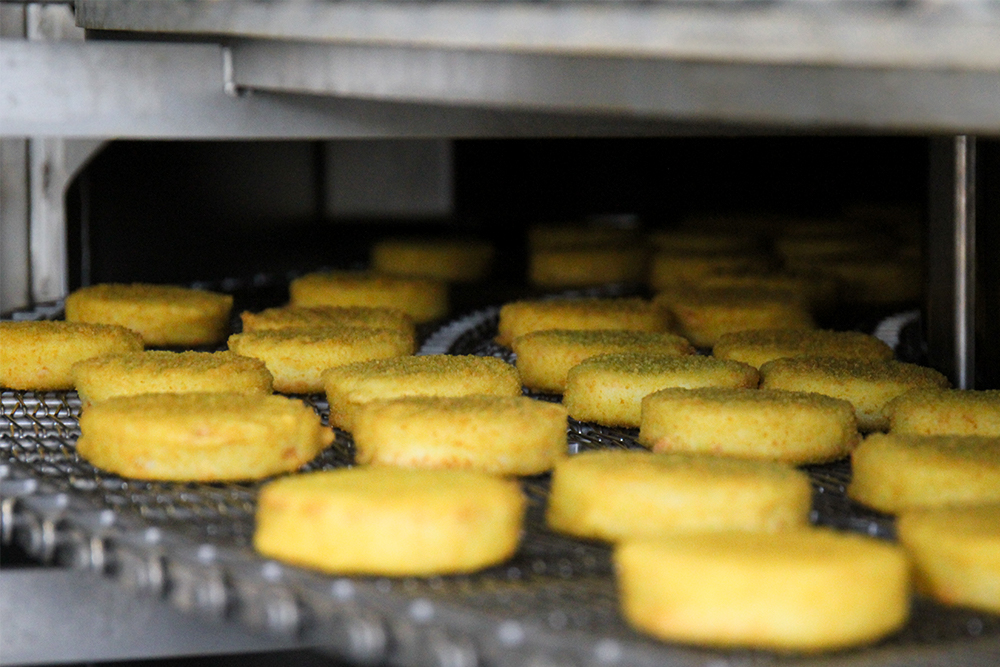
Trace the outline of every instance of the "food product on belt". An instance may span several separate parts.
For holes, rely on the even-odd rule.
[[[175,286],[134,283],[130,284],[101,284],[82,288],[69,295],[65,301],[66,320],[73,322],[85,322],[121,325],[140,333],[146,346],[193,346],[217,343],[225,337],[228,327],[228,320],[233,301],[233,296]]]
[[[950,386],[946,376],[931,368],[893,360],[859,359],[803,356],[777,359],[760,366],[761,388],[815,392],[847,400],[853,405],[856,412],[859,428],[863,431],[886,430],[890,423],[883,409],[889,401],[913,389],[924,388],[944,388]]]
[[[892,348],[874,336],[856,331],[828,331],[824,329],[750,329],[746,331],[739,331],[722,336],[712,349],[712,355],[724,359],[735,359],[759,368],[768,362],[786,357],[836,357],[846,359],[892,359]]]
[[[494,248],[489,242],[470,239],[384,239],[375,243],[371,250],[371,266],[373,270],[382,273],[407,276],[420,276],[446,281],[477,281],[486,278],[490,271],[494,255]]]
[[[915,567],[915,579],[918,589],[947,604],[960,605],[1000,613],[1000,505],[990,505],[903,511],[897,519],[897,532],[900,542],[911,556]]]
[[[684,387],[689,388],[710,386],[756,388],[760,379],[756,368],[740,362],[697,355],[672,356],[656,354],[628,352],[590,357],[569,370],[563,400],[572,418],[614,426],[639,427],[641,419],[641,401],[646,395],[668,387]]]
[[[143,351],[103,355],[76,363],[72,369],[74,383],[84,403],[103,401],[113,396],[151,393],[228,392],[268,394],[272,393],[272,377],[262,361],[228,352],[199,352]]]
[[[97,467],[129,478],[183,481],[219,481],[258,479],[293,470],[312,459],[333,440],[333,433],[322,426],[318,415],[300,401],[273,395],[226,393],[165,393],[115,397],[92,405],[81,414],[80,425],[82,435],[77,444],[78,454]]]
[[[321,375],[330,407],[330,424],[349,431],[353,429],[354,420],[361,405],[370,401],[408,396],[458,396],[480,394],[507,396],[521,396],[521,382],[517,369],[498,358],[467,355],[426,355],[360,362],[328,369]]]
[[[0,322],[0,387],[23,390],[64,390],[73,388],[72,366],[77,362],[99,355],[116,352],[138,351],[144,349],[140,335],[121,326],[45,321]]]
[[[290,393],[311,393],[323,391],[322,372],[329,368],[357,362],[412,355],[415,345],[413,335],[395,330],[353,326],[332,326],[323,328],[261,330],[232,335],[229,339],[229,348],[238,354],[263,360],[274,377],[274,390]]]
[[[611,283],[642,283],[646,279],[647,251],[643,246],[559,246],[534,250],[529,257],[528,279],[531,285],[543,288],[564,288],[590,286]]]
[[[546,517],[549,526],[559,531],[587,538],[617,541],[650,537],[680,531],[750,530],[771,532],[806,527],[813,494],[808,476],[788,464],[693,454],[661,454],[620,450],[581,453],[558,461],[553,476]]]
[[[287,306],[278,308],[270,308],[258,313],[245,312],[241,314],[243,332],[262,330],[294,328],[321,328],[331,326],[362,326],[383,329],[393,329],[414,336],[414,321],[400,309],[380,307],[346,306],[342,307],[328,306],[306,307]]]
[[[657,452],[696,452],[800,463],[830,461],[847,455],[859,441],[854,412],[849,402],[818,394],[776,390],[713,388],[667,388],[643,398],[639,442]]]
[[[805,529],[770,534],[749,532],[689,533],[619,543],[614,556],[623,612],[630,624],[661,639],[726,647],[741,647],[808,652],[848,647],[872,642],[902,627],[909,613],[909,566],[903,551],[895,545],[858,535],[838,533],[824,529]]]
[[[670,316],[650,302],[639,298],[620,298],[616,299],[560,299],[529,301],[518,301],[505,304],[500,308],[497,343],[509,346],[515,338],[535,331],[553,329],[580,330],[624,330],[662,332],[669,330]]]
[[[693,354],[695,350],[686,339],[671,333],[616,330],[572,330],[551,329],[532,332],[514,339],[512,347],[517,356],[516,364],[524,386],[534,390],[560,393],[565,389],[570,369],[586,359],[598,355],[619,352],[639,352],[655,354],[680,356]]]
[[[909,508],[932,507],[1000,502],[1000,438],[979,436],[928,436],[885,434],[869,435],[852,454],[853,477],[847,493],[851,498],[882,511],[892,513]]]
[[[427,278],[407,277],[375,273],[342,271],[310,273],[293,280],[289,285],[291,305],[307,307],[324,306],[358,306],[395,308],[403,311],[419,323],[430,321],[444,317],[449,312],[447,283]]]
[[[503,561],[515,552],[522,526],[525,503],[517,482],[473,471],[457,470],[417,470],[378,466],[371,466],[295,475],[275,481],[262,488],[258,504],[254,546],[264,556],[328,572],[399,576],[421,576],[474,571]]]
[[[714,274],[725,273],[766,273],[774,267],[771,258],[764,254],[741,252],[711,252],[697,253],[666,251],[660,250],[653,255],[650,264],[649,283],[654,292],[688,286],[696,286],[705,278]]]
[[[969,435],[1000,436],[1000,390],[921,389],[908,392],[889,402],[884,409],[892,433],[921,435]]]
[[[420,468],[462,468],[502,475],[533,475],[548,471],[567,451],[567,413],[563,406],[519,396],[495,396],[474,395],[461,397],[413,396],[365,403],[354,418],[353,436],[357,462]]]

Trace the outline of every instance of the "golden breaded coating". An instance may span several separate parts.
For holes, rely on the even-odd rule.
[[[769,361],[787,357],[807,356],[883,360],[891,360],[894,354],[892,348],[876,337],[856,331],[805,330],[801,329],[755,329],[726,334],[720,337],[713,348],[712,353],[715,357],[740,361],[758,368]]]
[[[639,245],[644,242],[643,235],[635,229],[598,225],[538,224],[530,227],[527,232],[527,238],[529,250],[557,247],[561,247],[569,245],[599,247],[614,246],[621,247]]]
[[[657,452],[690,452],[790,462],[796,464],[835,460],[848,454],[859,441],[854,412],[849,402],[813,393],[767,390],[714,388],[668,388],[643,398],[639,442]]]
[[[711,348],[725,334],[752,329],[784,328],[791,329],[815,329],[816,325],[803,300],[792,291],[780,289],[762,289],[735,287],[728,288],[713,288],[681,289],[659,293],[653,301],[669,311],[678,324],[680,332],[698,347]]]
[[[648,253],[643,246],[560,246],[534,250],[529,257],[528,279],[533,286],[544,288],[564,288],[590,286],[608,283],[642,283],[645,279]]]
[[[639,427],[641,419],[641,402],[646,395],[668,387],[681,387],[690,388],[711,386],[741,388],[757,388],[759,375],[756,369],[744,363],[696,355],[672,356],[630,352],[589,357],[569,370],[563,400],[572,418],[613,426]]]
[[[761,388],[814,392],[849,401],[854,406],[860,430],[865,431],[886,430],[890,425],[884,409],[888,402],[910,390],[924,388],[947,388],[950,383],[944,375],[932,368],[891,360],[801,356],[773,360],[760,366]]]
[[[524,386],[537,391],[561,393],[565,390],[570,369],[586,359],[597,355],[622,352],[634,352],[672,356],[690,355],[696,352],[686,339],[673,334],[636,331],[612,330],[568,330],[553,329],[532,332],[514,339],[511,347],[517,356],[516,364]]]
[[[97,467],[128,478],[181,481],[228,481],[258,479],[295,470],[312,459],[334,440],[332,431],[322,426],[319,415],[300,401],[272,395],[228,393],[165,393],[113,397],[90,406],[79,418],[82,435],[77,444],[78,454]]]
[[[918,589],[946,604],[965,606],[1000,614],[1000,504],[904,511],[897,519],[898,540],[910,555],[915,567],[915,580]]]
[[[361,326],[382,329],[396,330],[414,337],[414,324],[412,319],[400,309],[381,307],[346,306],[341,307],[331,306],[303,307],[286,306],[267,309],[258,313],[245,312],[241,314],[243,333],[260,330],[315,328],[322,328],[332,326]]]
[[[660,332],[669,331],[670,320],[668,315],[648,301],[637,298],[618,298],[614,299],[561,299],[511,302],[504,305],[500,309],[497,342],[502,345],[510,346],[515,338],[536,331],[552,329],[583,330],[626,330]]]
[[[556,462],[546,516],[547,524],[555,530],[577,536],[615,542],[685,531],[747,530],[773,532],[806,527],[813,497],[808,475],[784,463],[692,454],[655,454],[638,451],[609,451],[584,452]]]
[[[910,575],[907,559],[898,546],[864,536],[823,529],[806,529],[771,534],[747,532],[683,533],[651,539],[627,541],[617,545],[614,558],[623,613],[635,628],[664,640],[724,647],[742,647],[782,651],[815,652],[870,643],[904,626],[909,612]]]
[[[353,437],[357,464],[382,464],[420,468],[461,468],[501,475],[536,475],[550,470],[554,462],[567,454],[567,413],[563,406],[519,396],[498,396],[473,395],[456,397],[430,396],[413,396],[370,402],[363,405],[354,419]]]
[[[290,284],[291,305],[305,307],[328,306],[351,306],[384,307],[402,310],[418,323],[428,322],[444,317],[449,310],[447,284],[441,281],[426,278],[397,276],[374,273],[354,272],[320,272],[308,274],[293,280]]]
[[[806,305],[811,312],[827,310],[836,305],[839,299],[840,283],[835,277],[816,271],[803,271],[796,272],[765,273],[761,274],[745,273],[724,273],[707,276],[698,282],[697,287],[704,289],[737,289],[790,292],[794,299]]]
[[[0,387],[21,390],[68,390],[74,387],[71,369],[76,362],[103,354],[143,350],[143,342],[138,333],[119,326],[46,321],[9,322],[0,322]]]
[[[477,472],[460,470],[417,470],[388,467],[359,467],[288,476],[267,484],[260,493],[253,546],[263,556],[330,573],[399,576],[424,576],[474,571],[503,561],[515,553],[523,521],[525,503],[517,482]]]
[[[889,432],[900,434],[929,435],[967,435],[1000,436],[1000,390],[921,389],[907,392],[889,402],[883,410],[889,421]]]
[[[852,454],[852,479],[847,495],[859,502],[884,512],[893,513],[912,508],[925,508],[1000,502],[1000,439],[980,436],[929,436],[882,434],[869,435]]]
[[[323,391],[322,372],[328,368],[364,361],[412,355],[416,346],[413,336],[395,330],[350,326],[334,326],[325,328],[262,330],[233,335],[229,339],[229,348],[238,354],[263,360],[274,379],[275,391],[289,393],[314,393]]]
[[[387,274],[424,277],[445,281],[477,281],[488,277],[494,257],[494,248],[489,242],[470,239],[401,239],[386,239],[376,242],[371,249],[371,267],[374,271]]]
[[[224,339],[228,328],[233,296],[175,286],[134,283],[130,284],[102,284],[80,288],[65,298],[66,321],[111,324],[123,326],[140,333],[146,346],[189,346],[214,344]]]
[[[660,250],[653,255],[650,263],[649,284],[654,291],[668,290],[680,286],[697,285],[706,277],[721,273],[765,273],[773,267],[770,258],[760,254],[718,252],[696,253],[665,251]]]
[[[425,355],[363,362],[329,369],[323,373],[322,377],[330,407],[330,424],[352,432],[357,413],[362,405],[371,401],[409,396],[459,396],[481,394],[504,396],[521,396],[521,383],[517,369],[498,358],[467,355]]]
[[[103,401],[113,396],[152,393],[225,392],[267,394],[272,393],[272,377],[262,361],[238,355],[232,352],[198,352],[145,351],[104,355],[75,363],[72,369],[74,383],[84,403]]]

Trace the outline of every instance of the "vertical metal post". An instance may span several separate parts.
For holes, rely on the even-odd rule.
[[[975,385],[976,223],[976,138],[965,135],[932,140],[931,153],[930,214],[928,238],[927,331],[929,364],[943,372],[957,388],[970,389]]]

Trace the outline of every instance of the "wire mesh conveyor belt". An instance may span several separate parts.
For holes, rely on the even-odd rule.
[[[899,633],[872,647],[814,657],[747,651],[717,651],[659,643],[630,630],[619,614],[608,546],[557,535],[545,529],[543,516],[549,478],[541,476],[522,480],[529,506],[524,539],[514,559],[473,575],[424,578],[344,578],[318,574],[259,558],[250,547],[258,483],[221,484],[169,483],[128,480],[96,470],[75,454],[80,404],[75,392],[3,392],[0,402],[0,522],[3,543],[16,542],[40,560],[101,572],[140,594],[162,598],[182,610],[292,637],[357,661],[386,661],[408,665],[677,665],[840,665],[995,664],[1000,653],[1000,617],[968,610],[944,607],[918,598],[909,624]],[[890,539],[894,536],[892,518],[858,507],[844,496],[851,468],[843,461],[806,467],[814,486],[813,522]],[[490,308],[444,326],[429,337],[421,351],[486,354],[510,359],[510,352],[492,343],[497,311]],[[571,421],[568,431],[570,450],[637,447],[634,432]],[[351,465],[354,449],[349,435],[338,431],[334,444],[304,468],[319,469]],[[327,419],[329,407],[320,395],[302,397]]]

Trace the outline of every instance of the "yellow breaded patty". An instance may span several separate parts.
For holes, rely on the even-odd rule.
[[[631,352],[678,356],[694,354],[695,350],[683,337],[668,333],[616,330],[566,330],[553,329],[532,332],[514,339],[511,347],[517,356],[516,364],[524,386],[534,390],[561,393],[565,390],[570,369],[590,357],[608,353]]]
[[[861,431],[887,430],[890,423],[883,409],[889,401],[913,389],[928,388],[947,388],[950,383],[944,375],[931,368],[893,360],[871,359],[853,359],[829,357],[800,356],[778,359],[763,364],[760,368],[762,389],[778,389],[819,393],[849,401],[854,407]]]
[[[887,403],[884,412],[889,421],[889,428],[892,433],[923,435],[969,435],[1000,436],[1000,390],[921,389],[908,392]]]
[[[289,393],[313,393],[323,391],[322,372],[329,368],[364,361],[406,356],[414,352],[415,342],[412,336],[395,330],[350,326],[334,326],[323,328],[261,330],[230,336],[229,348],[238,354],[263,360],[274,379],[275,391]]]
[[[306,307],[285,306],[267,309],[258,313],[245,312],[241,314],[243,332],[278,329],[321,328],[331,326],[361,326],[382,329],[393,329],[414,337],[414,324],[412,319],[401,310],[393,308],[354,306],[328,306]]]
[[[424,355],[362,362],[328,369],[321,375],[330,407],[330,424],[349,431],[353,430],[355,418],[362,404],[379,399],[390,399],[405,396],[458,396],[478,394],[505,396],[521,396],[521,383],[517,369],[498,358],[467,355]]]
[[[493,245],[485,241],[456,239],[386,239],[376,242],[371,249],[371,266],[374,271],[388,274],[425,277],[445,281],[477,281],[487,277],[492,266],[494,251]]]
[[[897,532],[899,541],[910,555],[915,567],[915,579],[918,589],[947,604],[960,605],[1000,613],[1000,504],[904,511],[897,519]]]
[[[647,251],[641,246],[558,246],[534,250],[529,257],[528,279],[531,284],[543,288],[560,288],[579,287],[612,283],[641,283],[646,279]]]
[[[722,335],[714,346],[712,352],[715,357],[740,361],[758,368],[769,361],[787,357],[807,356],[883,360],[891,360],[894,354],[892,348],[876,337],[856,331],[805,330],[801,329],[753,329]]]
[[[182,481],[228,481],[258,479],[294,470],[312,459],[334,440],[332,431],[322,426],[319,416],[301,401],[270,395],[227,393],[165,393],[113,397],[90,406],[80,417],[81,437],[76,445],[79,455],[97,467],[128,478]]]
[[[646,395],[668,387],[682,387],[689,388],[714,386],[740,388],[757,388],[759,375],[756,369],[744,363],[698,355],[669,356],[646,353],[624,353],[600,355],[586,359],[569,370],[563,400],[571,416],[576,419],[614,426],[639,427],[641,419],[641,402]]]
[[[615,299],[561,299],[511,302],[504,305],[500,309],[497,342],[502,345],[510,346],[515,338],[536,331],[552,329],[581,330],[627,330],[657,332],[668,331],[670,321],[668,315],[648,301],[637,298],[619,298]]]
[[[185,346],[213,344],[225,339],[233,296],[175,286],[136,283],[132,284],[102,284],[80,288],[65,298],[66,321],[111,324],[123,326],[140,333],[146,346]]]
[[[330,573],[400,576],[423,576],[474,571],[504,561],[516,551],[522,524],[525,503],[517,482],[477,472],[460,470],[416,470],[387,467],[361,467],[295,475],[271,482],[262,489],[258,504],[253,546],[263,556]]]
[[[557,461],[553,475],[546,516],[549,526],[558,531],[578,536],[615,542],[684,531],[746,530],[771,532],[801,528],[807,525],[812,496],[808,475],[787,464],[693,454],[656,454],[638,451],[597,451],[583,453]]]
[[[272,377],[262,361],[227,352],[198,352],[145,351],[104,355],[79,362],[72,367],[73,381],[84,403],[105,400],[113,396],[149,393],[226,392],[268,394],[272,393]]]
[[[143,342],[138,333],[119,326],[96,324],[71,323],[59,321],[31,321],[27,322],[0,322],[0,387],[22,390],[68,390],[74,387],[71,369],[76,362],[103,354],[143,350]]]
[[[723,647],[743,647],[808,653],[870,643],[902,627],[909,616],[910,569],[904,553],[897,546],[871,538],[824,529],[805,529],[771,534],[747,532],[703,533],[679,533],[671,536],[623,542],[616,547],[614,557],[623,614],[634,627],[661,639]]]
[[[683,289],[665,292],[657,295],[654,302],[670,311],[677,323],[680,331],[696,346],[710,348],[725,334],[752,329],[782,328],[791,329],[816,329],[816,324],[801,297],[790,290],[736,287],[727,287]]]
[[[567,413],[563,406],[519,396],[496,396],[472,395],[456,397],[430,396],[413,396],[370,402],[363,405],[354,419],[353,437],[357,462],[420,468],[463,468],[501,475],[536,475],[550,470],[555,461],[567,454]]]
[[[657,452],[691,452],[801,463],[829,461],[846,456],[859,441],[854,412],[849,402],[813,393],[767,390],[714,388],[668,388],[643,398],[639,442]]]
[[[852,481],[847,490],[850,498],[887,513],[893,513],[912,508],[924,508],[1000,502],[1000,439],[980,436],[929,436],[882,434],[869,435],[852,454]]]
[[[806,305],[811,312],[828,309],[838,303],[840,289],[839,282],[835,277],[816,271],[801,270],[797,272],[763,273],[725,273],[706,276],[697,283],[698,287],[706,289],[740,289],[782,291],[791,293],[795,299]]]
[[[359,272],[321,272],[304,275],[292,281],[289,286],[291,305],[304,307],[327,306],[357,306],[394,308],[403,311],[418,323],[428,322],[445,316],[449,309],[447,286],[444,282],[427,278],[409,277]]]
[[[649,285],[655,291],[665,290],[685,285],[697,285],[705,277],[720,273],[763,273],[771,269],[772,263],[768,257],[759,254],[718,252],[694,253],[666,251],[655,252],[651,260],[649,275]]]

